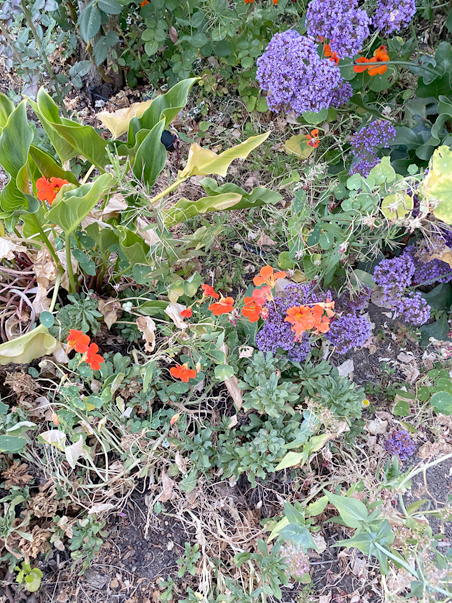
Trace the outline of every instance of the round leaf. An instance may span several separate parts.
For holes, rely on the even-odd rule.
[[[41,324],[47,328],[51,328],[54,324],[54,317],[52,313],[50,312],[45,311],[40,314],[40,320]]]

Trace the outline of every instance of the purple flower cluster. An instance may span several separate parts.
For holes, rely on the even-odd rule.
[[[407,26],[416,12],[415,0],[385,0],[379,0],[373,19],[373,23],[377,29],[382,30],[387,34],[390,34]]]
[[[330,101],[330,106],[337,108],[348,103],[354,93],[352,87],[348,81],[342,80],[336,89],[332,91]]]
[[[335,302],[335,311],[343,313],[344,312],[349,313],[356,312],[363,309],[369,301],[371,293],[371,288],[363,285],[358,293],[352,295],[349,290],[347,290],[339,296],[333,295]]]
[[[392,259],[385,259],[375,268],[373,278],[376,284],[382,288],[383,294],[382,302],[396,305],[400,301],[404,294],[404,289],[410,286],[415,270],[414,263],[408,254],[403,254]]]
[[[287,285],[283,291],[275,295],[274,300],[268,307],[268,317],[262,329],[256,336],[256,344],[259,350],[276,354],[279,348],[286,351],[291,360],[299,362],[304,362],[308,355],[311,347],[309,335],[305,333],[300,341],[295,340],[291,324],[285,321],[288,309],[297,306],[313,303],[326,301],[327,296],[318,290],[319,296],[313,292],[315,285],[312,283],[299,285]]]
[[[389,435],[384,443],[384,449],[392,455],[397,455],[402,461],[412,456],[416,449],[416,446],[407,431],[403,430],[395,430]]]
[[[331,99],[331,91],[337,88],[341,80],[339,68],[330,59],[321,59],[313,40],[300,34],[292,29],[282,33],[277,33],[270,42],[265,52],[257,61],[257,71],[256,78],[262,89],[268,92],[267,101],[270,109],[277,112],[287,108],[299,115],[306,111],[318,112],[322,109],[330,107]]]
[[[396,130],[388,121],[376,120],[369,125],[364,127],[353,135],[353,139],[351,143],[351,151],[354,156],[354,160],[349,172],[350,175],[358,173],[364,176],[368,175],[372,168],[376,166],[380,161],[377,153],[377,149],[387,147],[390,141],[394,139],[396,135]]]
[[[413,285],[424,283],[430,284],[434,282],[445,283],[452,281],[452,268],[446,262],[436,259],[425,262],[423,262],[420,256],[429,252],[426,250],[422,251],[413,245],[410,245],[405,248],[403,255],[408,255],[411,259],[414,265],[414,272],[412,280]]]
[[[287,574],[296,578],[300,578],[309,572],[310,567],[309,564],[309,559],[304,552],[302,547],[289,540],[281,549],[280,552],[281,557],[284,558],[288,566],[287,570]]]
[[[318,35],[329,40],[331,51],[336,53],[341,58],[352,57],[360,51],[363,43],[369,34],[369,18],[365,10],[359,9],[357,0],[311,0],[308,6],[306,20],[308,35],[315,39]]]
[[[330,329],[324,336],[335,346],[335,351],[340,354],[344,354],[354,347],[362,347],[371,335],[371,325],[365,316],[354,314],[345,314],[336,319],[331,322]]]
[[[419,326],[426,323],[430,317],[430,307],[422,296],[420,292],[412,292],[401,299],[397,309],[400,313],[404,321],[408,322],[416,326]]]

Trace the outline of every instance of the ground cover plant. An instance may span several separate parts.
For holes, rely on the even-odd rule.
[[[0,602],[79,601],[249,603],[260,601],[446,601],[452,598],[451,544],[452,390],[452,84],[451,7],[433,3],[280,1],[206,2],[95,0],[91,2],[4,0],[0,16],[0,407]]]

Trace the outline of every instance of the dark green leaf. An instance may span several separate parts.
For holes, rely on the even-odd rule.
[[[78,22],[82,39],[87,43],[98,33],[101,25],[101,14],[96,2],[93,0],[80,12]]]

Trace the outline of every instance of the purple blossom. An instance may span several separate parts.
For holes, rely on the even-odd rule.
[[[397,455],[402,461],[412,456],[416,449],[416,446],[407,431],[403,430],[395,430],[389,435],[384,443],[385,450],[392,455]]]
[[[353,135],[353,139],[351,143],[351,151],[355,158],[349,172],[351,174],[358,173],[366,177],[372,168],[380,162],[380,160],[377,154],[377,149],[387,147],[390,141],[394,139],[396,135],[396,130],[388,121],[376,120],[369,125],[364,127]]]
[[[385,259],[375,268],[373,278],[376,284],[382,288],[383,292],[382,302],[395,305],[399,303],[404,294],[404,289],[411,285],[413,275],[415,271],[415,266],[412,260],[408,254],[403,254],[392,259]]]
[[[369,34],[369,18],[365,10],[357,8],[358,0],[311,0],[307,8],[306,20],[308,35],[315,39],[318,35],[329,40],[331,51],[336,53],[341,58],[352,57],[360,51],[363,43]]]
[[[343,313],[343,312],[350,313],[363,309],[366,305],[370,298],[371,288],[363,285],[358,293],[352,293],[348,290],[346,290],[339,296],[333,294],[333,298],[335,299],[335,311]]]
[[[431,284],[435,282],[442,283],[446,283],[452,281],[452,268],[446,262],[436,259],[425,262],[422,261],[422,255],[428,255],[428,249],[420,250],[417,246],[411,245],[406,247],[402,255],[407,254],[411,259],[415,268],[412,280],[412,284],[417,285],[423,283]]]
[[[337,108],[348,103],[354,93],[352,87],[348,81],[342,80],[339,84],[337,88],[333,90],[331,94],[330,105],[333,107]]]
[[[407,26],[416,12],[415,0],[379,0],[373,19],[373,23],[377,29],[382,30],[387,34],[390,34]]]
[[[344,354],[354,347],[362,347],[371,335],[371,324],[365,316],[353,314],[341,316],[331,322],[330,329],[325,336],[335,347],[335,351],[340,354]]]
[[[322,109],[330,107],[331,99],[331,91],[337,88],[341,80],[339,68],[330,59],[321,59],[313,40],[300,34],[292,29],[282,33],[275,34],[269,44],[265,52],[257,61],[257,71],[256,78],[262,89],[268,92],[267,101],[270,109],[277,112],[287,108],[299,115],[306,111],[318,112]]]
[[[410,292],[407,296],[402,298],[398,304],[397,309],[400,313],[404,321],[412,324],[416,326],[419,326],[426,323],[430,317],[430,307],[427,302],[422,296],[420,292]]]

